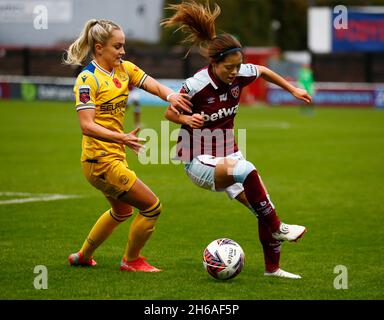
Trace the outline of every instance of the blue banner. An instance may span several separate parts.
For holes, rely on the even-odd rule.
[[[133,92],[135,92],[136,96],[137,97],[135,98],[139,100],[141,104],[146,105],[166,106],[170,104],[169,103],[163,100],[158,97],[147,92],[141,89],[135,88]],[[179,92],[184,81],[185,80],[169,79],[162,79],[157,81],[168,87],[176,92]],[[129,95],[128,102],[130,102],[130,97],[133,98]]]
[[[375,94],[375,104],[377,108],[383,108],[384,110],[384,86],[381,87],[376,89]]]
[[[334,52],[384,52],[384,13],[372,13],[356,11],[351,11],[349,8],[348,13],[348,18],[347,29],[337,28],[333,27],[332,42],[332,47]],[[334,12],[332,21],[334,21],[338,14]]]
[[[313,104],[316,106],[321,106],[364,107],[371,107],[375,106],[380,107],[384,107],[384,87],[382,90],[376,89],[367,90],[337,89],[321,89],[317,90],[313,97]],[[296,99],[288,92],[280,88],[275,89],[269,89],[267,95],[267,103],[271,105],[294,105],[296,106],[305,103]]]

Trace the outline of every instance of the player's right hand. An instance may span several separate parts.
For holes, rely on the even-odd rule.
[[[177,114],[180,114],[181,110],[187,113],[191,113],[192,112],[191,107],[193,106],[191,102],[190,103],[188,94],[182,93],[172,93],[172,94],[169,98],[170,105],[170,109]]]
[[[204,119],[202,115],[197,113],[190,116],[186,116],[186,124],[192,128],[192,129],[196,129],[201,128],[204,124]]]
[[[123,141],[125,145],[126,145],[136,153],[134,154],[137,154],[142,150],[146,147],[145,146],[139,142],[143,142],[147,141],[143,138],[141,138],[137,137],[137,133],[139,132],[140,128],[137,128],[127,134],[124,134],[124,138]]]
[[[308,104],[312,103],[312,97],[310,96],[306,90],[299,88],[295,88],[292,93],[292,95],[298,99],[299,99],[307,103]]]

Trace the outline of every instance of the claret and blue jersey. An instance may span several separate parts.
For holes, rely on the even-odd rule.
[[[210,66],[204,68],[199,71],[192,77],[187,79],[183,85],[181,92],[188,94],[193,105],[192,109],[192,113],[198,113],[202,115],[204,119],[204,126],[200,129],[193,129],[186,125],[182,125],[179,137],[177,155],[180,160],[190,160],[194,157],[201,154],[210,154],[214,156],[225,156],[229,154],[225,150],[230,150],[231,153],[238,151],[237,145],[233,135],[234,119],[239,107],[240,96],[243,88],[258,78],[260,74],[257,65],[251,64],[242,64],[239,71],[234,81],[230,84],[225,83],[217,79],[213,74]],[[231,147],[227,148],[223,148],[223,144]],[[224,155],[217,150],[224,150]]]

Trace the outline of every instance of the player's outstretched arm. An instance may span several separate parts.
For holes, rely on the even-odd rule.
[[[306,90],[299,88],[295,87],[292,85],[282,77],[273,71],[266,67],[262,66],[258,66],[258,69],[262,78],[267,81],[275,84],[279,86],[289,92],[295,97],[300,100],[304,101],[307,103],[311,103],[312,101],[312,97],[308,94]]]
[[[163,85],[159,82],[153,78],[149,76],[147,76],[144,82],[141,87],[143,89],[150,93],[155,95],[166,101],[170,102],[170,106],[171,110],[179,115],[180,111],[191,112],[191,107],[192,105],[187,94],[174,92],[173,90]]]
[[[136,135],[140,129],[138,128],[127,134],[123,133],[116,132],[105,128],[101,126],[94,121],[95,117],[95,109],[84,109],[77,112],[80,123],[80,125],[83,135],[89,136],[103,141],[127,145],[131,149],[137,154],[144,146],[140,143],[146,140],[138,137]]]

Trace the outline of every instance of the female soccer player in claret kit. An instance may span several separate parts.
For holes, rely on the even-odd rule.
[[[297,279],[302,277],[280,269],[280,251],[282,241],[296,241],[303,236],[306,231],[304,226],[284,224],[279,218],[258,172],[254,165],[245,159],[238,149],[233,133],[234,119],[238,109],[242,89],[260,77],[285,89],[298,99],[310,104],[311,98],[305,90],[293,86],[281,77],[266,67],[252,64],[243,64],[242,45],[231,35],[226,33],[216,35],[215,20],[220,15],[220,8],[217,4],[212,12],[208,6],[191,1],[169,6],[174,12],[173,16],[163,21],[162,25],[168,27],[176,26],[188,35],[186,42],[200,47],[202,53],[209,61],[209,65],[199,71],[193,77],[186,79],[180,93],[187,93],[193,105],[192,112],[179,114],[168,108],[165,115],[167,119],[181,125],[177,148],[177,157],[184,162],[187,175],[198,186],[214,191],[225,191],[231,199],[236,199],[252,211],[258,218],[259,239],[264,251],[265,270],[264,275],[269,276]]]
[[[120,271],[130,271],[157,272],[161,270],[151,265],[139,254],[153,232],[162,207],[160,201],[147,185],[143,183],[129,167],[126,160],[125,145],[137,154],[142,147],[142,139],[136,137],[139,127],[126,135],[123,125],[130,84],[141,88],[170,102],[174,111],[183,110],[190,111],[190,103],[184,94],[176,93],[161,84],[131,62],[122,60],[124,53],[125,37],[121,27],[109,20],[97,20],[93,19],[88,21],[79,37],[69,48],[65,63],[71,65],[83,65],[88,55],[92,54],[93,59],[82,71],[77,78],[74,88],[76,100],[76,109],[83,135],[81,163],[84,174],[88,181],[103,193],[111,206],[96,222],[80,250],[68,257],[71,266],[96,266],[93,256],[94,251],[106,240],[116,227],[131,216],[135,206],[139,211],[130,226],[127,245],[120,264]]]

